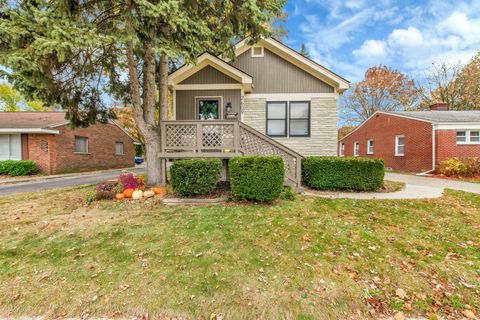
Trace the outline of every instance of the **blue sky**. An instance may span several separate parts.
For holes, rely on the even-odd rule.
[[[296,49],[300,48],[301,43],[305,43],[312,59],[353,82],[361,80],[366,69],[371,66],[382,64],[393,67],[421,81],[433,62],[464,63],[473,57],[480,49],[480,0],[468,1],[439,0],[433,1],[419,1],[409,0],[405,1],[387,0],[370,1],[366,0],[289,0],[285,8],[289,16],[285,25],[290,34],[283,41],[288,45]]]

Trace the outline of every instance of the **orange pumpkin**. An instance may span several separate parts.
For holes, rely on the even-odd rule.
[[[129,189],[125,189],[123,192],[123,193],[126,199],[127,198],[131,198],[133,193],[136,190],[132,188]]]
[[[165,188],[163,187],[154,187],[153,186],[152,191],[154,191],[155,194],[162,195],[165,193]]]
[[[125,197],[124,193],[118,193],[117,195],[116,193],[116,198],[117,200],[121,200],[125,198]]]

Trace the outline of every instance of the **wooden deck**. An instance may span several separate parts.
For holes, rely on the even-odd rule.
[[[286,178],[289,182],[299,186],[301,181],[301,155],[278,142],[237,120],[223,120],[207,121],[193,120],[191,121],[165,121],[161,122],[161,150],[159,157],[163,159],[202,158],[219,158],[226,159],[238,156],[280,156],[284,161]]]

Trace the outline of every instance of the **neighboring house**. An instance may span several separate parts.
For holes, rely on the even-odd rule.
[[[134,165],[134,141],[122,128],[113,121],[106,124],[97,124],[84,128],[71,129],[66,121],[64,112],[0,112],[0,160],[34,160],[41,173],[50,174],[96,169],[129,167]]]
[[[385,159],[385,166],[396,170],[412,172],[424,172],[434,169],[436,165],[446,159],[454,157],[480,157],[480,111],[448,111],[448,106],[444,103],[432,105],[428,111],[380,112],[376,112],[353,131],[339,141],[339,156],[355,156],[379,158]]]
[[[174,121],[164,122],[161,158],[166,159],[209,156],[227,159],[239,155],[279,155],[284,158],[288,178],[298,184],[300,180],[299,174],[300,160],[301,156],[318,155],[337,155],[338,98],[350,85],[348,81],[283,44],[273,39],[263,39],[251,47],[245,39],[235,46],[235,59],[229,60],[207,53],[200,55],[195,65],[185,65],[169,75],[169,87],[173,94]]]

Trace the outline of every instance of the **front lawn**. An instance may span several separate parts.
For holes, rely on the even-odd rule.
[[[87,207],[82,203],[86,188],[42,192],[0,198],[0,316],[41,315],[48,317],[88,316],[125,317],[148,315],[152,319],[165,315],[190,318],[199,318],[248,319],[256,318],[271,319],[364,319],[396,314],[401,311],[406,315],[439,315],[455,318],[479,313],[480,305],[480,195],[449,191],[442,199],[423,201],[385,201],[317,199],[302,196],[293,202],[283,201],[273,205],[234,205],[203,207],[166,207],[151,201],[144,203],[101,201]]]

